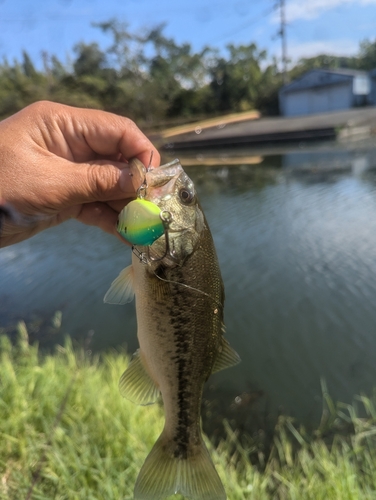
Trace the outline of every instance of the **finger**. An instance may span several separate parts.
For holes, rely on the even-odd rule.
[[[92,162],[93,163],[83,165],[78,170],[76,165],[75,173],[72,174],[76,177],[80,173],[74,186],[76,201],[84,203],[95,201],[102,201],[121,200],[134,197],[135,193],[129,168],[127,167],[121,169],[115,164],[107,164]]]
[[[93,202],[116,202],[112,209],[120,211],[130,199],[136,197],[129,168],[126,163],[114,162],[106,162],[102,160],[78,164],[50,154],[39,162],[39,167],[42,172],[49,172],[44,180],[45,188],[40,191],[40,179],[34,176],[28,182],[29,188],[22,199],[23,207],[18,206],[15,199],[14,205],[22,213],[32,215],[39,214],[54,215],[70,209],[74,211],[76,206]],[[75,211],[70,217],[76,217]],[[10,197],[8,201],[13,201]]]
[[[132,182],[129,168],[126,164],[115,162],[111,163],[102,161],[78,164],[59,158],[53,158],[53,170],[51,167],[52,160],[46,160],[46,171],[50,170],[49,185],[49,189],[43,191],[33,198],[33,189],[28,195],[28,201],[33,206],[38,204],[47,207],[52,207],[59,212],[78,205],[98,201],[105,202],[109,201],[122,200],[119,204],[124,206],[126,202],[124,200],[132,198],[136,195]]]
[[[73,120],[76,119],[73,124],[75,129],[78,129],[91,149],[102,156],[107,156],[113,154],[120,153],[128,160],[133,157],[138,157],[145,165],[149,164],[151,153],[153,157],[153,165],[158,166],[160,161],[160,155],[149,139],[145,136],[133,121],[127,118],[119,116],[109,113],[99,112],[95,110],[79,110],[78,117],[73,116]]]
[[[132,246],[124,239],[123,239],[117,231],[117,225],[118,211],[114,210],[105,203],[97,202],[80,205],[71,208],[65,211],[60,214],[58,223],[61,223],[68,219],[75,218],[82,223],[89,225],[98,227],[109,234],[113,235],[123,243],[129,246]]]
[[[118,234],[116,230],[118,213],[106,204],[99,202],[87,204],[82,205],[76,217],[79,221],[85,224],[98,227],[109,234],[116,235]]]
[[[107,204],[114,210],[119,214],[121,211],[128,203],[136,198],[136,196],[134,196],[131,198],[124,199],[118,200],[108,201]]]
[[[160,162],[160,156],[157,150],[132,120],[107,112],[89,109],[82,109],[44,101],[33,104],[26,109],[33,119],[37,116],[41,119],[41,125],[37,131],[38,140],[43,142],[47,149],[57,155],[79,162],[83,162],[98,157],[113,157],[120,154],[127,160],[133,157],[139,158],[143,163],[149,164],[151,153],[153,153],[153,166],[158,166]]]

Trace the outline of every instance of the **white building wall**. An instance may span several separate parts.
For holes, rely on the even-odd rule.
[[[371,79],[369,75],[358,75],[354,77],[353,84],[353,93],[356,95],[367,95],[370,93],[371,89]]]
[[[352,90],[352,83],[349,82],[341,84],[314,88],[291,92],[286,92],[283,97],[283,106],[282,113],[286,116],[292,116],[319,113],[351,108],[353,103]]]

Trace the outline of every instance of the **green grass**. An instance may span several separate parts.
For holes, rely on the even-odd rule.
[[[138,407],[120,397],[118,390],[118,379],[128,363],[127,354],[114,351],[98,357],[87,358],[82,351],[75,351],[68,340],[65,347],[58,347],[54,354],[41,354],[36,346],[29,346],[25,324],[19,323],[19,340],[13,345],[5,334],[0,339],[0,500],[94,500],[131,499],[135,479],[142,464],[163,426],[162,409],[158,406]],[[338,500],[376,499],[376,410],[372,401],[363,397],[358,400],[366,417],[360,418],[353,407],[335,406],[326,395],[328,406],[327,416],[317,432],[309,436],[294,426],[291,419],[282,416],[278,422],[270,455],[263,467],[252,466],[248,458],[252,443],[247,450],[239,444],[243,441],[228,427],[228,437],[215,449],[211,448],[211,454],[231,500],[251,499],[256,500]]]

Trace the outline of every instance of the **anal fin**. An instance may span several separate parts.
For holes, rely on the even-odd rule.
[[[128,367],[120,378],[119,384],[119,388],[121,395],[136,404],[142,405],[146,405],[155,403],[159,396],[160,392],[159,390],[143,366],[139,349],[135,354]]]

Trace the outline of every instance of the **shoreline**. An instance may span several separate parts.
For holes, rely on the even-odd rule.
[[[255,115],[247,118],[246,114],[240,113],[237,120],[234,115],[219,117],[212,121],[197,122],[189,125],[166,130],[149,136],[154,141],[167,151],[172,149],[176,150],[219,147],[246,146],[259,147],[269,145],[278,145],[289,143],[335,140],[346,143],[350,141],[368,138],[376,134],[376,106],[311,115],[291,117],[271,117],[259,118]]]

